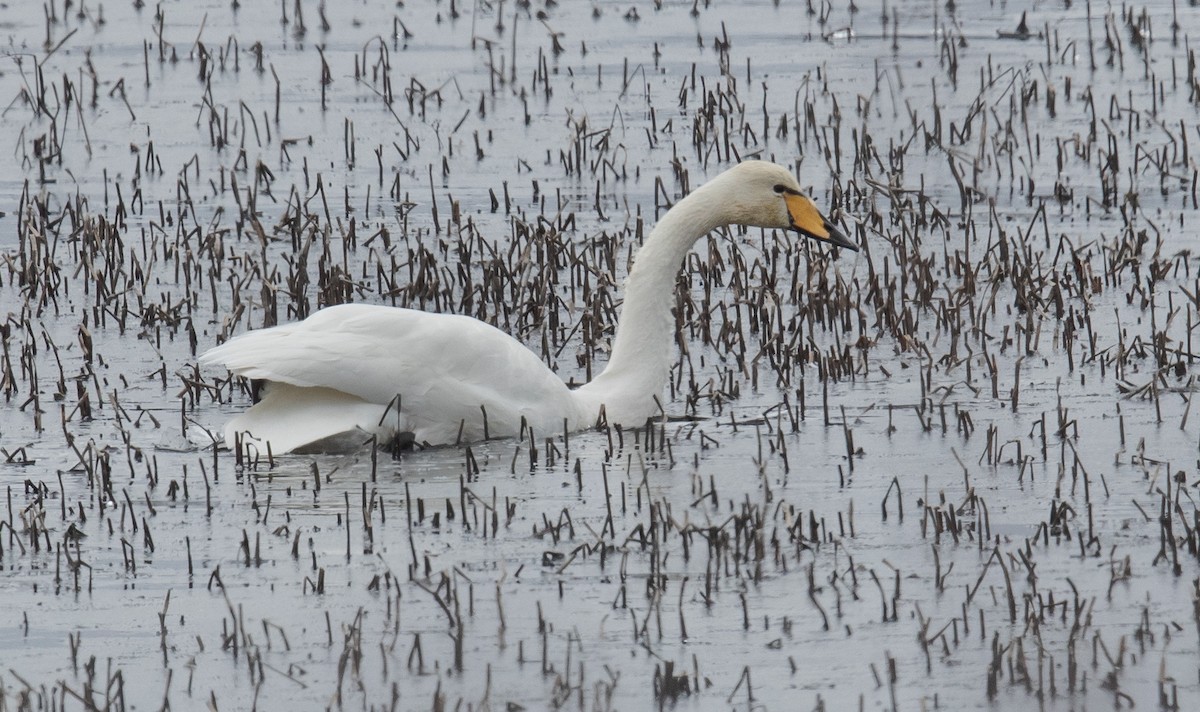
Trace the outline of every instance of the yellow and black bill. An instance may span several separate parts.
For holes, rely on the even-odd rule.
[[[785,189],[784,194],[791,224],[791,228],[812,239],[855,251],[859,250],[858,246],[848,238],[835,226],[822,216],[808,196]]]

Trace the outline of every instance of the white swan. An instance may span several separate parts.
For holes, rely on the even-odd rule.
[[[273,452],[345,450],[358,447],[375,435],[381,443],[399,435],[419,445],[437,445],[519,435],[522,421],[540,436],[593,426],[602,408],[607,422],[638,426],[660,411],[655,400],[662,395],[669,375],[675,329],[671,309],[677,273],[694,242],[715,228],[732,224],[794,230],[810,238],[853,250],[858,248],[822,216],[789,171],[771,163],[749,160],[724,172],[671,207],[647,238],[625,283],[625,295],[609,363],[597,378],[573,391],[530,350],[504,332],[473,318],[392,307],[349,304],[324,308],[303,321],[246,333],[204,353],[201,364],[222,364],[237,376],[267,381],[264,398],[226,424],[224,439],[231,447],[238,433],[246,441],[270,442]]]

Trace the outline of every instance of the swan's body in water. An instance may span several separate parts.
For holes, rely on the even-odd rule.
[[[669,376],[675,329],[671,309],[678,270],[695,242],[713,229],[733,224],[793,230],[813,239],[857,251],[857,247],[821,216],[790,172],[772,163],[748,160],[724,172],[674,205],[649,235],[630,269],[609,364],[594,380],[572,391],[531,351],[509,335],[475,318],[391,307],[350,304],[324,308],[303,321],[247,333],[201,355],[201,364],[221,364],[237,375],[266,382],[265,397],[225,426],[225,442],[232,447],[238,434],[247,442],[269,443],[274,452],[351,450],[376,436],[381,443],[399,437],[419,445],[437,445],[519,435],[522,422],[540,436],[593,426],[602,411],[608,423],[639,426],[656,413]]]

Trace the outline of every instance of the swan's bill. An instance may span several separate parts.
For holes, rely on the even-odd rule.
[[[854,251],[858,251],[858,246],[847,238],[843,233],[821,215],[811,200],[805,195],[788,191],[784,195],[791,223],[792,228],[811,238]]]

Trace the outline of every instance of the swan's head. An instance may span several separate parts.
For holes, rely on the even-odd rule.
[[[775,229],[793,230],[817,241],[857,251],[858,247],[820,213],[810,198],[803,194],[795,177],[786,169],[773,163],[755,160],[740,163],[712,182],[721,184],[732,223]]]

